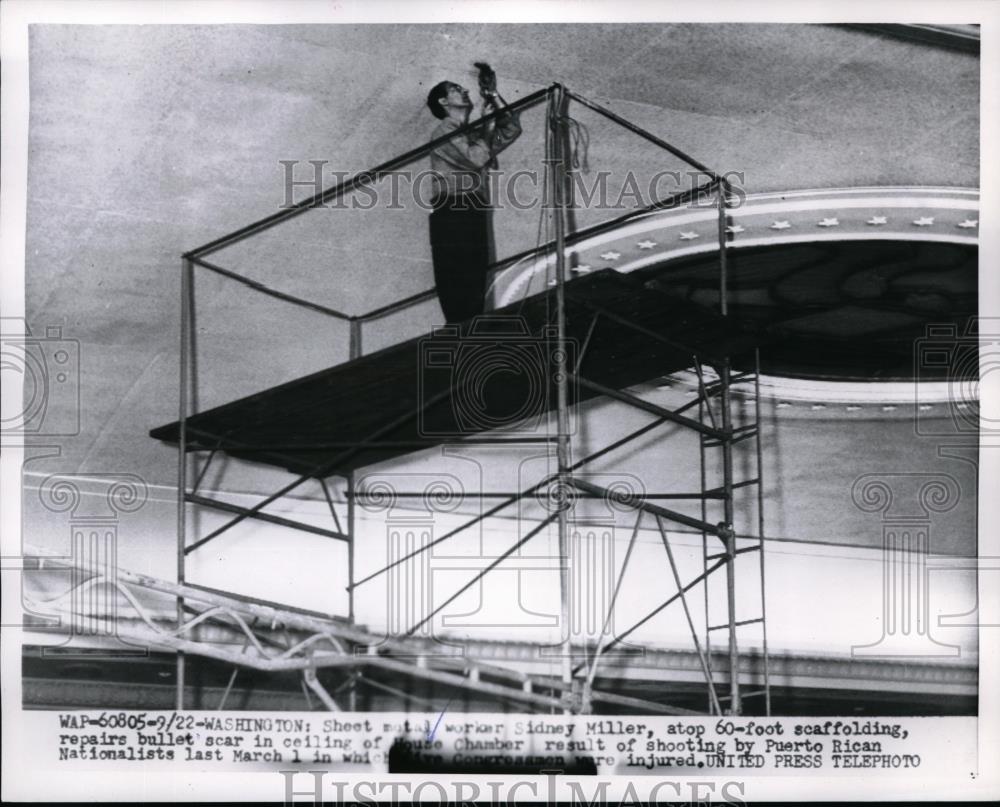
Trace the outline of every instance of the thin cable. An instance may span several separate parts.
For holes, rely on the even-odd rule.
[[[569,130],[572,142],[571,151],[571,164],[574,169],[589,172],[589,165],[588,160],[590,136],[587,127],[571,116],[567,115],[564,119]]]

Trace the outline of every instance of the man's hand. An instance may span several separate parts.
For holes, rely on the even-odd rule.
[[[473,64],[479,71],[479,85],[481,94],[487,103],[491,104],[495,104],[494,96],[497,94],[497,80],[495,71],[486,62],[477,62]]]

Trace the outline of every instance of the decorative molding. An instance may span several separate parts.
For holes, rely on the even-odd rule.
[[[979,196],[977,189],[909,187],[806,189],[805,190],[747,195],[742,205],[729,210],[729,248],[844,240],[878,240],[923,241],[977,244]],[[628,272],[700,253],[711,252],[718,249],[718,214],[715,206],[695,205],[643,214],[617,228],[582,241],[566,251],[579,262],[599,270],[613,261],[616,271]],[[541,258],[529,257],[497,273],[489,290],[498,307],[515,302],[528,294],[540,292],[553,277],[555,261],[551,253]]]

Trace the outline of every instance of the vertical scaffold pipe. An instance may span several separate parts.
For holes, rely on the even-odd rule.
[[[181,270],[181,305],[179,375],[179,419],[177,496],[178,500],[176,560],[176,571],[178,587],[185,584],[186,503],[187,479],[187,438],[186,425],[189,395],[189,373],[191,342],[190,333],[192,293],[193,289],[193,265],[190,260],[182,259]],[[176,658],[176,708],[179,712],[185,708],[185,659],[182,651],[178,651]],[[179,596],[177,600],[176,618],[178,630],[184,625],[184,598]]]
[[[356,514],[354,496],[354,471],[349,471],[346,477],[346,489],[348,533],[348,570],[349,620],[353,625],[355,618],[354,566],[355,564]],[[350,323],[349,340],[349,357],[352,361],[361,357],[363,352],[362,343],[362,321],[358,319],[352,319]],[[354,689],[353,684],[351,690],[353,695]]]
[[[566,149],[567,132],[566,127],[568,97],[561,85],[555,84],[550,92],[549,115],[551,153],[548,157],[554,173],[552,185],[554,206],[556,285],[557,348],[555,352],[557,391],[557,454],[559,487],[558,542],[560,561],[560,605],[562,638],[561,657],[561,675],[563,683],[569,686],[572,682],[571,645],[572,632],[570,606],[568,555],[569,543],[568,505],[570,454],[568,412],[568,354],[566,348],[566,318],[564,285],[566,281],[565,242],[565,211],[568,204],[567,192]]]
[[[349,326],[349,360],[354,360],[361,357],[363,350],[363,346],[362,342],[363,336],[362,329],[364,320],[356,318],[351,318]]]
[[[726,355],[719,370],[720,382],[720,399],[722,414],[723,442],[723,473],[726,570],[730,681],[730,713],[738,716],[742,710],[739,681],[739,656],[736,632],[735,577],[735,556],[736,548],[734,524],[732,428],[730,378],[730,359]],[[727,189],[724,181],[718,184],[718,221],[720,248],[720,314],[728,317],[727,214]]]
[[[718,701],[712,668],[711,619],[710,605],[709,550],[709,533],[702,529],[702,545],[705,634],[705,649],[708,672],[708,707],[710,715]],[[705,439],[699,435],[700,490],[704,492],[708,489],[707,482]],[[701,366],[696,364],[699,381],[699,423],[704,424],[706,407],[709,403],[705,393],[704,385],[701,380]],[[702,523],[708,523],[708,499],[703,496],[700,501]]]
[[[347,505],[347,530],[348,540],[347,544],[348,560],[348,615],[350,623],[354,624],[355,616],[354,572],[355,558],[355,521],[356,517],[355,504],[354,471],[348,471],[345,481],[345,486]]]
[[[764,685],[765,715],[771,717],[771,696],[769,658],[767,636],[766,601],[765,568],[766,564],[764,539],[765,531],[764,502],[764,481],[760,393],[760,351],[758,347],[755,351],[755,371],[754,384],[755,406],[757,490],[758,532],[760,546],[759,553],[762,644],[762,654]]]
[[[345,481],[345,486],[347,505],[348,563],[348,616],[350,624],[355,624],[355,596],[354,579],[356,527],[355,488],[355,475],[353,470],[348,472]],[[359,319],[351,319],[349,329],[349,357],[352,361],[361,357],[363,353],[362,334],[363,321]],[[357,711],[357,676],[352,674],[348,689],[348,711],[353,712]]]

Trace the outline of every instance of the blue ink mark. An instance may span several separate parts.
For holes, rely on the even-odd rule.
[[[432,730],[425,736],[428,741],[433,741],[437,730],[445,714],[453,699],[452,697],[446,704],[446,705],[440,714]]]

